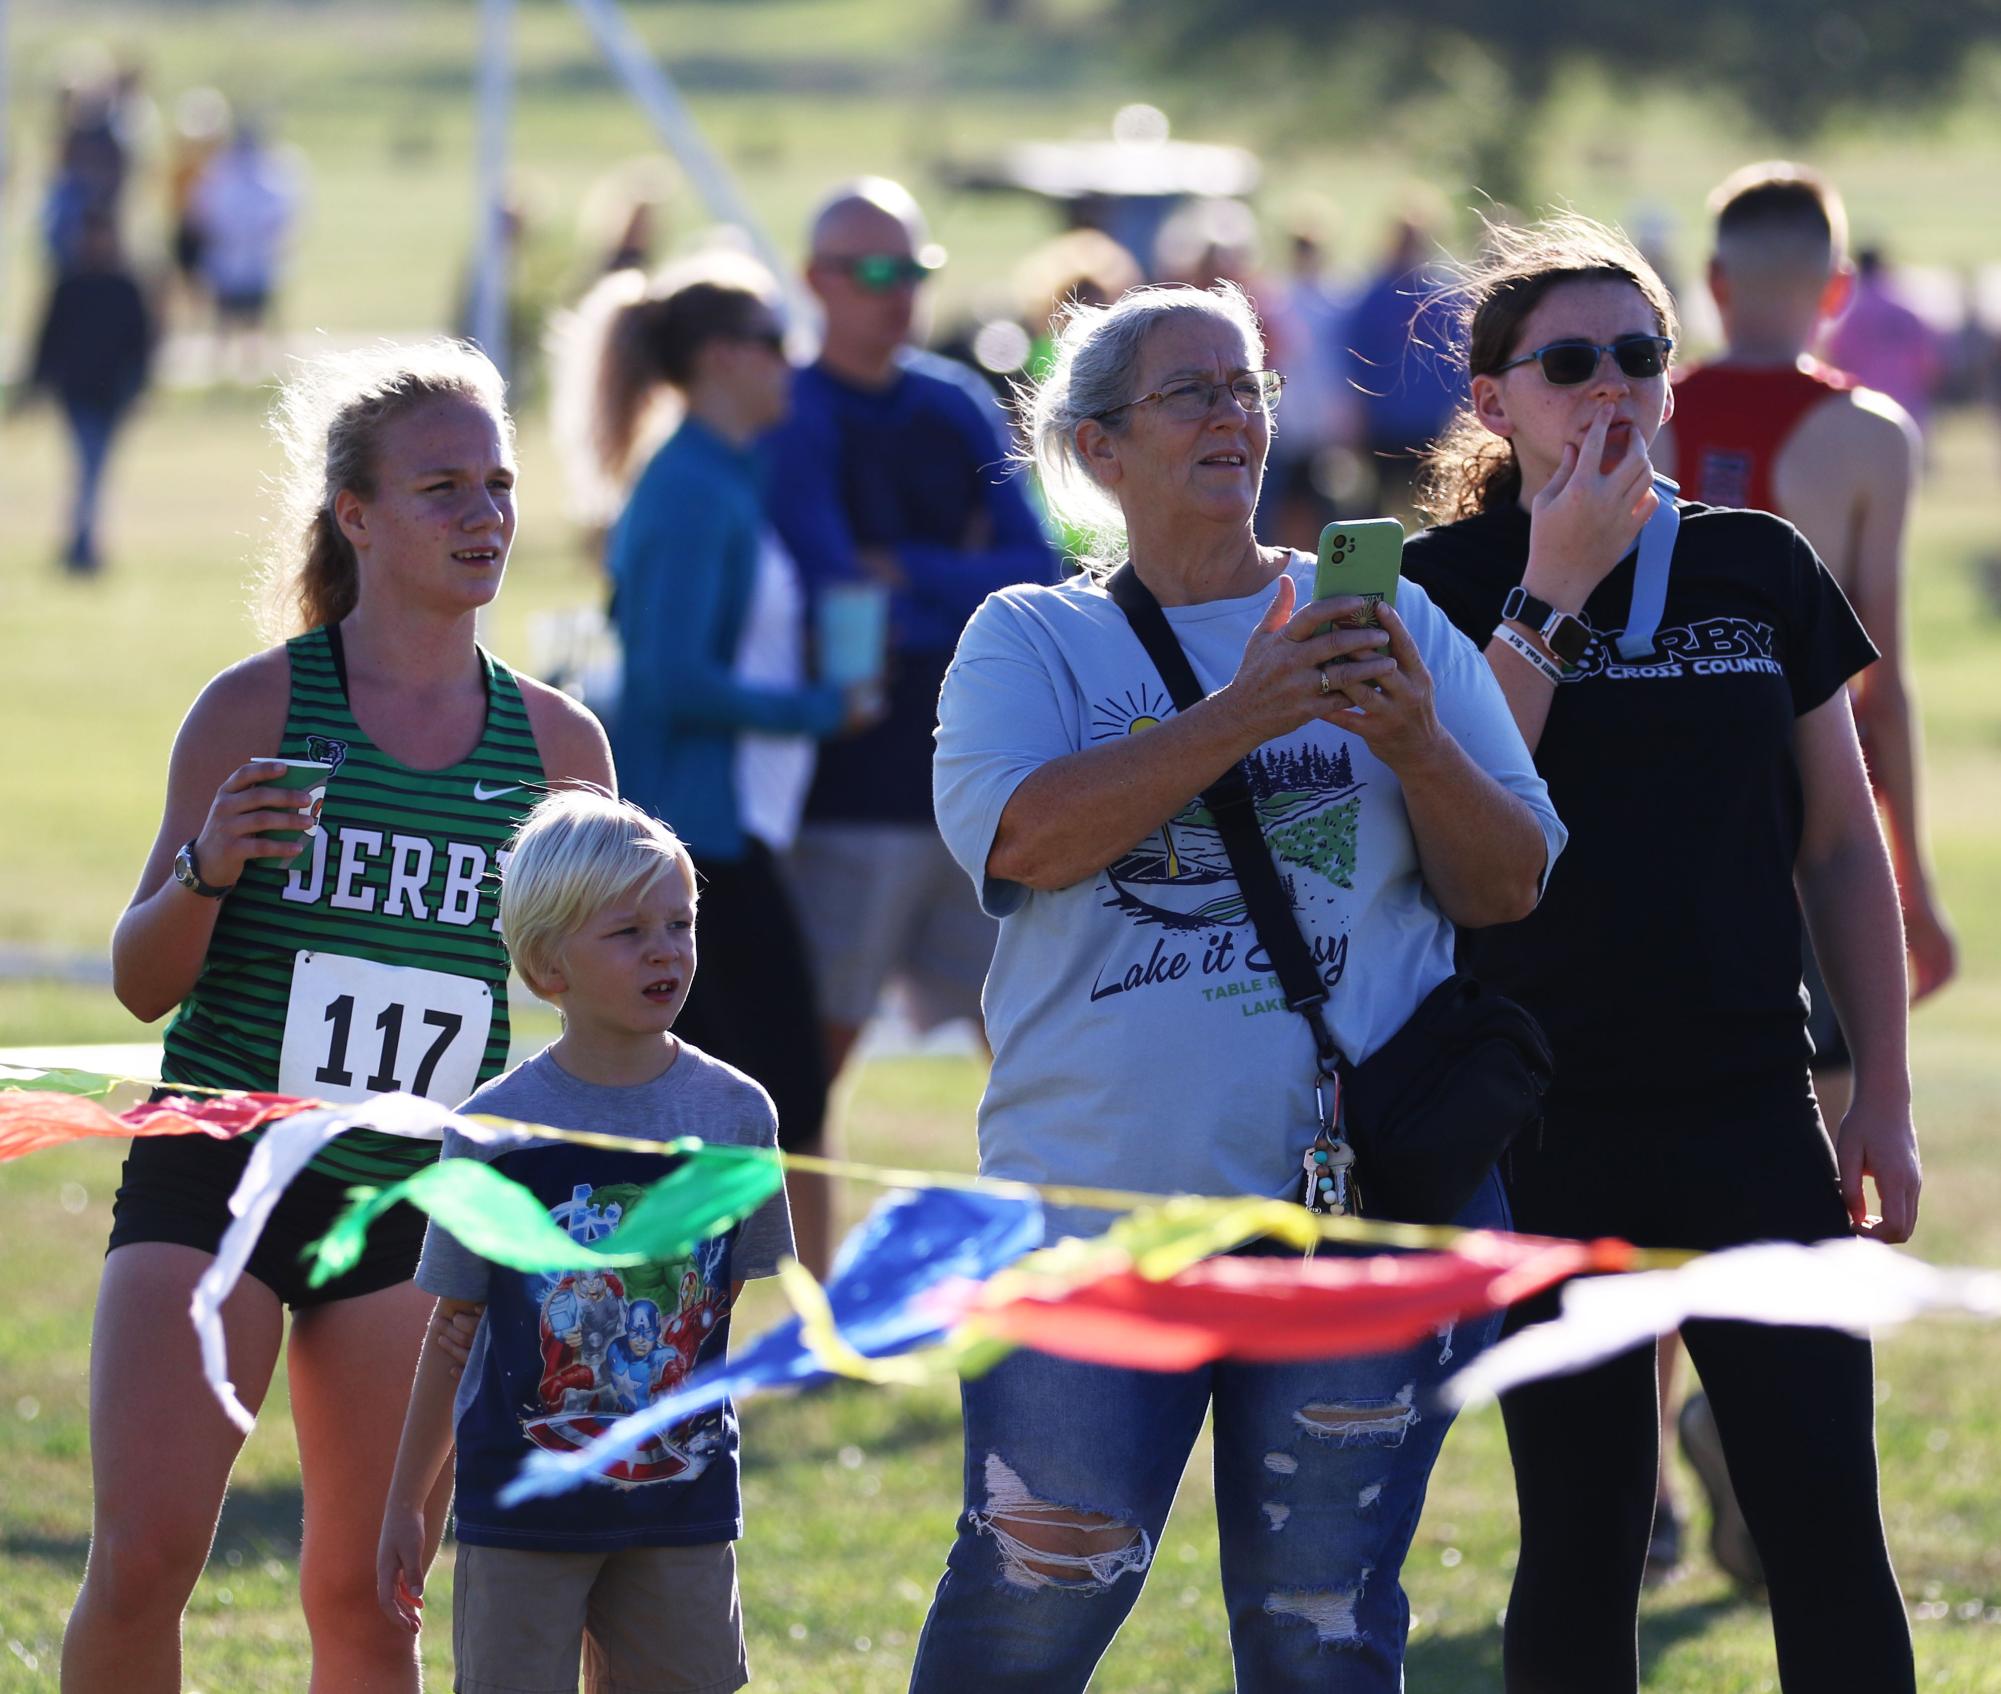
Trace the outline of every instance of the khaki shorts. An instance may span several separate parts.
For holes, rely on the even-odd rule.
[[[859,1028],[871,1018],[886,985],[895,980],[905,992],[909,1017],[923,1031],[958,1018],[980,1018],[980,997],[998,934],[998,923],[981,910],[973,885],[930,825],[820,823],[804,826],[786,862],[799,919],[813,958],[821,1016],[829,1023]]]
[[[454,1688],[460,1694],[576,1694],[581,1651],[582,1686],[591,1694],[731,1694],[748,1682],[733,1542],[624,1549],[605,1552],[558,1552],[458,1544],[454,1583]]]

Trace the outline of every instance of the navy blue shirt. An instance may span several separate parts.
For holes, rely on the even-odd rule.
[[[674,1389],[698,1366],[725,1357],[729,1325],[732,1231],[703,1243],[684,1264],[547,1276],[492,1267],[488,1285],[485,1358],[457,1422],[456,1518],[458,1539],[467,1544],[567,1550],[711,1543],[740,1534],[736,1413],[726,1404],[655,1437],[587,1492],[531,1499],[503,1509],[495,1503],[532,1448],[571,1452],[604,1432],[617,1418]],[[496,1170],[533,1190],[572,1234],[609,1233],[625,1205],[671,1170],[673,1161],[642,1154],[590,1153],[591,1181],[578,1182],[578,1148],[540,1145],[493,1160]],[[655,1497],[655,1484],[672,1484],[671,1515]]]
[[[741,1534],[737,1417],[728,1402],[670,1427],[580,1489],[502,1507],[497,1498],[536,1449],[561,1453],[582,1447],[621,1417],[673,1392],[697,1369],[724,1361],[733,1282],[771,1273],[792,1242],[782,1190],[741,1224],[676,1261],[553,1275],[515,1271],[479,1257],[433,1222],[415,1280],[429,1293],[485,1305],[456,1400],[456,1534],[467,1544],[550,1551],[602,1551],[626,1547],[708,1544]],[[688,1133],[713,1144],[774,1145],[776,1121],[767,1095],[742,1074],[685,1044],[676,1062],[654,1081],[631,1087],[598,1086],[568,1075],[547,1051],[473,1095],[468,1111],[665,1139]],[[675,1158],[539,1140],[480,1145],[448,1130],[443,1156],[480,1158],[533,1193],[555,1223],[580,1242],[596,1245],[611,1233],[645,1189],[673,1171]]]
[[[973,373],[943,358],[906,348],[892,384],[880,391],[857,388],[817,365],[797,373],[790,418],[768,437],[768,508],[811,596],[825,584],[866,580],[858,549],[890,550],[905,580],[891,597],[887,717],[868,731],[824,744],[806,810],[807,819],[930,824],[932,814],[930,769],[938,690],[965,622],[988,594],[1015,583],[1055,581],[1059,562],[1008,463],[1008,445],[991,391]]]
[[[1369,447],[1382,452],[1408,451],[1421,447],[1444,429],[1467,390],[1459,362],[1449,355],[1454,342],[1442,279],[1424,267],[1378,275],[1358,297],[1343,328],[1342,373],[1361,401]]]

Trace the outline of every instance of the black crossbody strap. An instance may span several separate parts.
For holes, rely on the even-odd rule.
[[[1203,799],[1215,820],[1255,931],[1277,975],[1289,1008],[1299,1013],[1309,1025],[1323,1072],[1332,1077],[1340,1055],[1324,1016],[1327,992],[1258,822],[1253,794],[1242,764],[1233,765],[1204,791]],[[1157,599],[1127,562],[1107,582],[1108,593],[1123,612],[1166,685],[1177,710],[1185,711],[1206,697]]]

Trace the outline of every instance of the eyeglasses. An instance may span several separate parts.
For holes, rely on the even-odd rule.
[[[920,284],[940,268],[940,264],[921,256],[890,254],[873,254],[850,257],[820,257],[817,262],[845,273],[861,288],[871,293],[887,293]]]
[[[1597,372],[1601,356],[1610,353],[1621,373],[1632,380],[1659,377],[1665,372],[1674,341],[1664,336],[1625,335],[1608,344],[1598,344],[1582,339],[1564,339],[1546,345],[1498,367],[1493,374],[1501,374],[1530,363],[1539,363],[1545,380],[1556,386],[1577,386],[1590,381]]]
[[[1227,392],[1246,414],[1273,409],[1280,398],[1285,379],[1279,371],[1269,369],[1243,372],[1226,383],[1194,378],[1180,380],[1094,415],[1101,420],[1142,404],[1159,403],[1163,416],[1176,421],[1194,421],[1207,417],[1220,394]]]

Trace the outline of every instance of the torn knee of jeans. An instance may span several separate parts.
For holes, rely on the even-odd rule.
[[[978,1531],[994,1538],[1000,1555],[1003,1579],[1012,1586],[1027,1589],[1058,1587],[1093,1589],[1107,1587],[1128,1571],[1144,1571],[1151,1559],[1152,1543],[1145,1530],[1107,1513],[1044,1501],[1032,1495],[1018,1474],[996,1454],[988,1454],[985,1469],[987,1508],[973,1515]]]
[[[1352,1645],[1360,1642],[1362,1637],[1356,1611],[1371,1570],[1364,1568],[1352,1590],[1276,1590],[1267,1597],[1264,1610],[1274,1617],[1293,1618],[1312,1625],[1322,1645]]]
[[[1345,1403],[1319,1401],[1302,1406],[1294,1415],[1294,1421],[1312,1435],[1342,1444],[1369,1443],[1392,1446],[1400,1444],[1411,1425],[1420,1419],[1415,1407],[1415,1384],[1407,1384],[1393,1400],[1369,1400]]]

